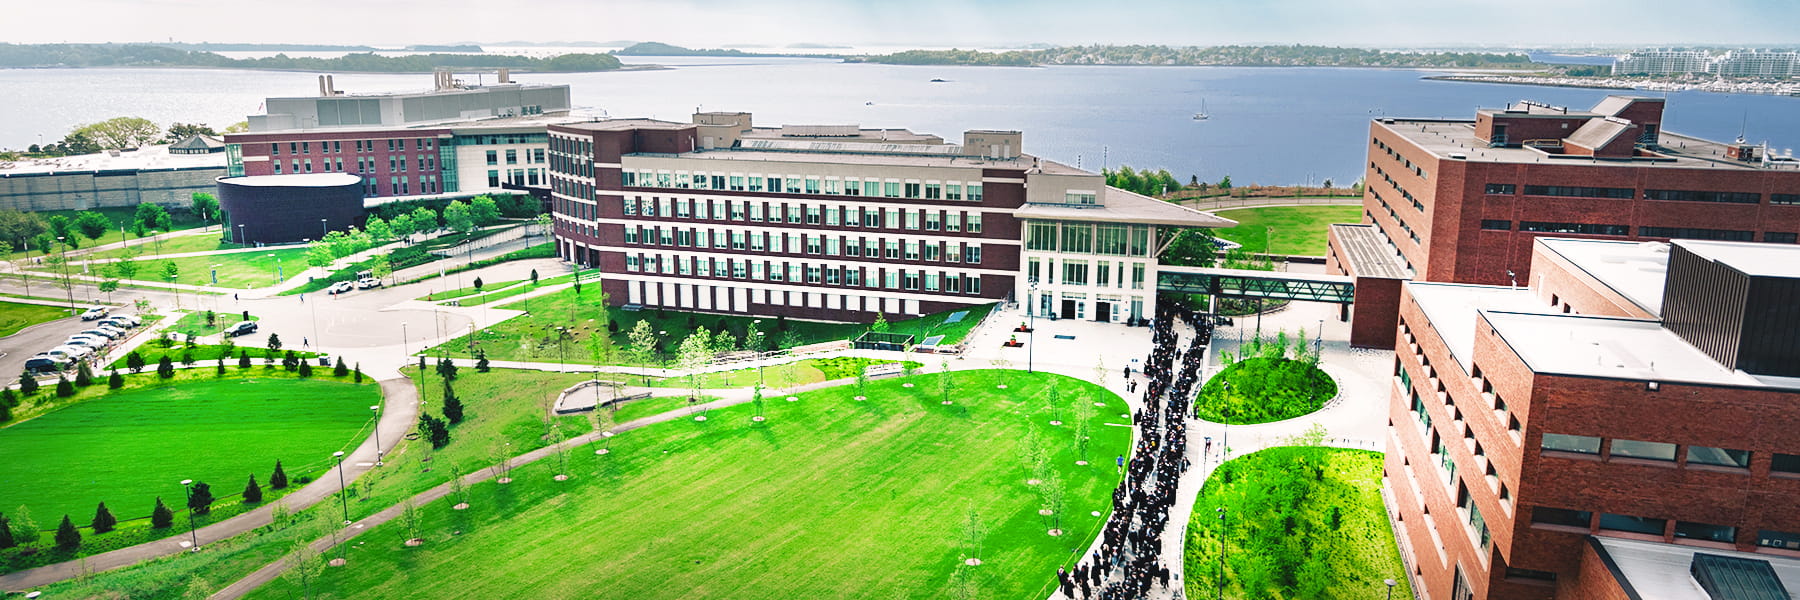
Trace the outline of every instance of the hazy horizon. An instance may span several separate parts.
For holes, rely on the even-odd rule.
[[[1401,48],[1601,48],[1694,45],[1737,47],[1800,44],[1800,5],[1788,0],[1713,0],[1700,9],[1690,0],[1150,0],[1123,4],[1070,0],[1017,0],[884,2],[873,0],[605,0],[528,0],[502,5],[471,0],[315,1],[277,10],[244,8],[245,3],[222,0],[73,0],[13,7],[11,16],[35,26],[11,31],[12,43],[188,42],[329,44],[387,46],[454,43],[656,41],[690,47],[785,47],[793,43],[869,47],[1018,47],[1030,44],[1165,44],[1170,45],[1295,44]]]

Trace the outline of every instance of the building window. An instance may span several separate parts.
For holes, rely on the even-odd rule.
[[[1599,529],[1654,535],[1659,536],[1663,534],[1667,521],[1666,519],[1660,519],[1608,513],[1601,513],[1599,520]]]
[[[1672,227],[1652,227],[1647,226],[1638,228],[1639,237],[1649,237],[1733,241],[1753,241],[1754,231]]]
[[[983,189],[981,185],[977,184],[970,184],[966,186],[967,198],[970,201],[980,202],[983,198]]]
[[[1563,197],[1600,198],[1619,199],[1633,199],[1636,191],[1632,188],[1564,186],[1527,185],[1524,189],[1524,195]]]
[[[1484,191],[1486,194],[1501,195],[1513,195],[1516,191],[1516,184],[1507,184],[1487,183]]]
[[[518,153],[516,149],[508,149],[505,151],[506,157],[506,164],[510,165],[518,163]]]
[[[979,264],[981,261],[981,247],[977,245],[970,245],[964,249],[964,262],[968,264]]]
[[[1597,437],[1559,434],[1545,433],[1540,446],[1544,450],[1589,454],[1599,454],[1601,443],[1601,439]]]
[[[1512,567],[1507,567],[1505,573],[1505,577],[1515,579],[1526,579],[1553,582],[1557,580],[1557,573],[1548,571],[1535,570]]]
[[[1792,549],[1800,549],[1800,533],[1794,533],[1769,530],[1759,530],[1756,545],[1766,547]]]
[[[1679,539],[1694,539],[1730,543],[1735,541],[1736,533],[1736,527],[1681,521],[1677,521],[1675,527],[1675,537]]]
[[[1097,204],[1097,195],[1094,193],[1087,193],[1065,192],[1065,203],[1076,205],[1093,205]]]
[[[1068,285],[1086,285],[1087,281],[1088,265],[1086,261],[1070,260],[1064,260],[1063,265],[1061,283]]]
[[[1531,508],[1531,523],[1583,528],[1587,529],[1591,527],[1593,514],[1591,511],[1583,511],[1539,506]]]
[[[487,150],[485,154],[486,156],[486,165],[498,165],[498,154],[496,150]]]
[[[1480,224],[1481,229],[1486,230],[1497,230],[1506,231],[1511,229],[1511,221],[1507,220],[1501,220],[1483,219]]]
[[[1689,446],[1687,450],[1687,460],[1689,464],[1699,464],[1747,469],[1750,461],[1750,452],[1746,450],[1737,450],[1721,448],[1700,446]]]
[[[1761,193],[1673,190],[1667,190],[1647,189],[1644,193],[1644,198],[1650,200],[1703,202],[1724,203],[1759,204],[1761,200]]]
[[[1629,235],[1629,227],[1625,225],[1545,222],[1538,222],[1524,221],[1519,223],[1519,231],[1524,232],[1562,233],[1625,236]]]
[[[921,221],[922,211],[907,210],[904,214],[904,218],[905,224],[904,228],[908,230],[919,230]]]
[[[979,276],[971,275],[965,278],[966,284],[966,293],[971,294],[981,294],[981,284],[982,280]]]
[[[1772,455],[1771,470],[1777,472],[1800,474],[1800,455],[1796,455],[1776,453]]]
[[[982,217],[981,213],[968,213],[966,220],[966,231],[970,233],[982,233]]]
[[[1800,237],[1791,232],[1764,232],[1764,242],[1773,243],[1781,243],[1792,244],[1800,242]]]
[[[1800,194],[1771,194],[1770,200],[1771,204],[1790,205],[1800,204]]]
[[[924,229],[928,231],[938,231],[942,229],[942,213],[938,211],[926,211],[924,215]]]
[[[1611,446],[1611,456],[1673,462],[1676,458],[1676,445],[1671,443],[1651,442],[1622,439],[1614,439]]]

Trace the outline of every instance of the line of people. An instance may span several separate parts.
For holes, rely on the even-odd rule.
[[[1176,500],[1179,480],[1191,465],[1186,456],[1186,417],[1191,407],[1191,392],[1198,381],[1205,343],[1210,340],[1211,321],[1173,308],[1159,312],[1152,331],[1153,347],[1142,373],[1144,386],[1143,407],[1133,415],[1140,434],[1124,480],[1114,492],[1112,516],[1102,531],[1100,548],[1070,571],[1058,569],[1059,584],[1065,598],[1112,600],[1144,598],[1155,585],[1166,591],[1179,584],[1161,561],[1164,533],[1169,523],[1169,512]],[[1191,323],[1199,334],[1184,349],[1174,324],[1179,320]]]

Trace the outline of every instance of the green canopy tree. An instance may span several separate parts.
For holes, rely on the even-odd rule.
[[[163,502],[160,497],[156,497],[155,506],[151,514],[151,528],[162,529],[170,527],[173,523],[173,512]]]
[[[190,209],[195,216],[203,220],[215,222],[219,220],[219,202],[213,194],[204,192],[193,192],[190,197]]]
[[[92,240],[98,240],[105,236],[114,226],[113,221],[101,213],[94,211],[82,211],[77,214],[72,224],[75,229],[82,235]]]
[[[97,507],[95,516],[90,524],[91,527],[96,534],[106,533],[111,531],[116,527],[117,519],[109,510],[106,506],[104,502],[100,502]]]
[[[71,551],[79,547],[82,537],[68,515],[65,515],[60,524],[55,534],[55,546],[58,550]]]
[[[474,229],[476,222],[468,204],[461,201],[453,201],[444,209],[443,218],[445,226],[454,231],[461,233],[466,233]]]
[[[162,137],[163,131],[152,121],[139,117],[122,116],[95,123],[78,126],[73,132],[84,134],[102,149],[116,149],[133,148],[153,143]]]

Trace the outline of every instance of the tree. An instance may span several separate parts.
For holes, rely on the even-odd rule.
[[[120,288],[121,284],[120,280],[108,278],[96,285],[99,292],[107,294],[109,303],[112,298],[112,294]]]
[[[648,365],[654,362],[657,348],[656,334],[651,325],[645,320],[641,320],[636,323],[627,336],[629,342],[628,351],[635,363],[642,365]]]
[[[329,243],[325,240],[320,240],[308,245],[305,255],[306,261],[309,266],[318,267],[327,267],[338,257],[334,255]]]
[[[478,276],[474,278],[473,282],[474,291],[480,292],[484,285],[483,280]]]
[[[536,227],[537,235],[543,235],[548,234],[551,230],[553,219],[548,213],[542,213],[533,218],[533,223]]]
[[[238,352],[238,369],[246,369],[251,366],[251,362],[247,352],[247,350],[240,350]]]
[[[386,279],[393,274],[392,262],[387,254],[377,254],[369,259],[367,263],[371,276],[378,280]]]
[[[879,333],[885,333],[889,331],[891,327],[886,319],[884,314],[878,312],[876,320],[873,323],[870,328],[871,331]]]
[[[306,360],[300,360],[297,369],[298,376],[302,378],[310,378],[312,375],[312,371],[311,362]]]
[[[1159,257],[1161,263],[1167,265],[1195,267],[1211,267],[1217,257],[1215,240],[1209,230],[1202,228],[1191,228],[1176,233],[1174,239],[1167,246]]]
[[[55,533],[55,548],[62,551],[73,551],[79,547],[82,537],[68,515],[65,515]]]
[[[87,388],[93,384],[93,374],[88,362],[83,361],[78,364],[77,374],[74,383],[77,387]]]
[[[537,269],[532,269],[529,274],[529,278],[531,285],[536,286],[539,281],[539,275]]]
[[[0,514],[0,550],[11,548],[17,546],[17,542],[13,534],[11,525],[7,518],[2,514]]]
[[[140,372],[146,365],[145,359],[134,349],[126,356],[126,366],[134,374]]]
[[[82,235],[92,240],[98,240],[105,236],[113,227],[113,221],[101,213],[93,211],[82,211],[77,214],[72,224],[75,229]]]
[[[394,229],[388,222],[376,216],[371,216],[366,221],[363,229],[372,239],[383,241],[394,238]]]
[[[474,197],[469,206],[469,213],[475,224],[483,226],[496,223],[500,217],[500,211],[494,199],[486,195]]]
[[[269,478],[269,485],[271,489],[276,490],[285,489],[288,485],[288,479],[280,461],[278,460],[275,465],[274,469]]]
[[[429,208],[421,206],[414,209],[411,214],[415,231],[422,233],[428,233],[436,230],[440,228],[438,213]]]
[[[196,360],[191,348],[184,349],[180,360],[185,367],[192,367]]]
[[[490,363],[485,352],[485,349],[478,349],[476,352],[476,359],[477,359],[475,367],[478,373],[485,373],[490,371]]]
[[[121,389],[124,384],[124,378],[115,368],[111,372],[108,379],[108,385],[109,389]]]
[[[22,395],[30,395],[34,393],[39,389],[39,385],[37,379],[28,372],[22,372],[20,376],[20,391]]]
[[[157,374],[160,378],[169,379],[174,376],[174,367],[173,362],[166,354],[160,357],[157,368]]]
[[[285,558],[287,567],[280,575],[301,589],[303,598],[308,599],[312,598],[311,589],[316,580],[323,575],[326,565],[326,560],[323,553],[312,548],[305,538],[294,543],[293,551]]]
[[[282,344],[277,334],[271,333],[268,338],[266,347],[271,351],[280,351]]]
[[[699,394],[698,371],[710,363],[712,356],[712,350],[710,346],[710,336],[706,328],[700,327],[682,341],[677,350],[677,361],[679,368],[688,371],[690,394],[690,399],[697,398]]]
[[[173,143],[199,135],[215,137],[219,135],[213,128],[204,124],[190,124],[177,122],[170,125],[167,130],[166,142]]]
[[[100,502],[97,507],[95,515],[90,524],[93,531],[97,534],[106,533],[112,531],[116,526],[117,520],[115,516],[110,513],[104,502]]]
[[[167,231],[171,229],[173,221],[166,209],[159,205],[145,202],[137,205],[135,209],[133,222],[145,229]],[[143,237],[143,233],[138,233],[139,237]]]
[[[162,273],[163,278],[171,282],[175,282],[178,278],[180,271],[179,266],[172,260],[167,260],[163,262]]]
[[[410,214],[399,214],[389,219],[387,223],[392,235],[396,238],[403,238],[410,242],[410,236],[418,231],[417,225]]]
[[[450,435],[445,420],[428,414],[421,414],[418,428],[423,437],[427,438],[434,449],[441,449],[450,442]]]
[[[31,515],[28,509],[24,506],[20,506],[15,510],[11,525],[13,537],[18,544],[36,544],[41,534],[40,528]]]
[[[64,375],[59,375],[55,390],[57,396],[63,398],[72,397],[76,392],[75,386]]]
[[[221,133],[227,134],[236,133],[243,133],[249,131],[249,126],[247,120],[245,121],[240,121],[226,127]]]
[[[337,359],[333,369],[333,377],[343,377],[349,374],[349,368],[340,355]]]
[[[459,424],[464,419],[464,406],[453,390],[453,379],[443,379],[443,398],[442,413],[450,425]]]
[[[73,132],[84,134],[104,150],[133,148],[152,143],[162,137],[162,130],[152,121],[139,117],[122,116],[95,123],[78,126]]]
[[[173,523],[173,513],[163,502],[159,496],[155,501],[155,506],[152,512],[151,519],[151,528],[162,529],[170,527]]]
[[[1231,179],[1229,175],[1225,175],[1217,185],[1221,189],[1226,189],[1228,190],[1232,188],[1232,183]]]
[[[187,505],[192,515],[205,515],[209,513],[214,498],[210,491],[210,486],[203,482],[196,481],[191,488]]]
[[[243,502],[247,504],[254,504],[261,503],[263,499],[263,493],[253,473],[249,477],[247,485],[243,493]]]
[[[453,201],[443,211],[444,226],[458,233],[466,233],[473,230],[475,225],[475,220],[468,204],[461,201]]]
[[[452,359],[448,358],[443,358],[438,363],[436,367],[436,371],[439,376],[447,380],[455,380],[457,376],[457,367]]]
[[[204,221],[219,221],[219,202],[213,194],[204,192],[193,192],[190,197],[190,209],[193,214]]]

